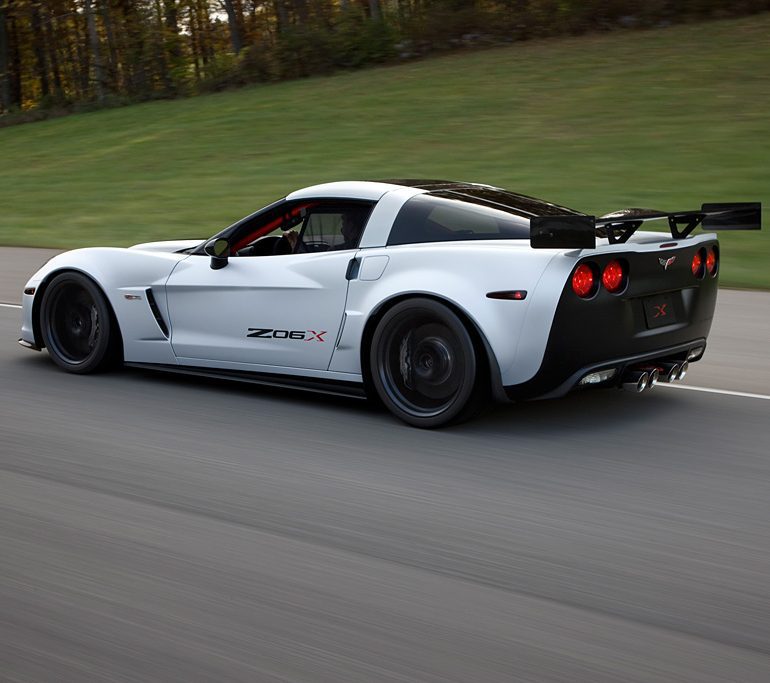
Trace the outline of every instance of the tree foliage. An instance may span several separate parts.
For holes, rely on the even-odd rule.
[[[17,112],[32,112],[26,118],[93,107],[158,98],[174,97],[261,81],[291,78],[419,56],[435,50],[621,27],[634,28],[700,17],[750,13],[770,8],[770,0],[604,0],[0,0],[0,122]]]

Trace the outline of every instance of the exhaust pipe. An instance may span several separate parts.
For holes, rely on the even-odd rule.
[[[660,372],[660,381],[667,383],[670,383],[679,379],[683,376],[681,373],[683,364],[672,362],[658,364]],[[686,374],[686,367],[685,372]]]
[[[651,388],[657,384],[661,379],[660,370],[657,366],[652,365],[648,366],[636,366],[631,369],[631,372],[646,372],[649,376],[647,388]]]
[[[689,363],[685,361],[681,363],[666,362],[648,366],[639,366],[629,369],[623,374],[621,387],[625,390],[640,393],[654,386],[660,381],[669,383],[683,379],[688,370]]]
[[[640,393],[646,390],[651,384],[651,376],[648,371],[632,370],[625,373],[622,380],[622,388],[625,390]]]

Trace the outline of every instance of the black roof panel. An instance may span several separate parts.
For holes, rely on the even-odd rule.
[[[408,186],[434,193],[473,203],[481,203],[505,208],[525,216],[541,216],[571,214],[576,215],[583,215],[581,212],[545,201],[489,185],[456,181],[429,179],[386,179],[379,182]]]

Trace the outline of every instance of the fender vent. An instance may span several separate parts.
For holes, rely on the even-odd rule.
[[[146,298],[152,313],[160,329],[167,339],[169,336],[169,330],[160,312],[152,290],[149,287],[146,291]]]

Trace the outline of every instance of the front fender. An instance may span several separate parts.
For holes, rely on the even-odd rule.
[[[176,265],[188,255],[182,254],[142,251],[138,249],[104,248],[85,248],[59,254],[49,261],[32,276],[25,286],[25,290],[35,289],[34,294],[25,294],[22,301],[23,311],[22,339],[41,346],[36,320],[45,289],[56,274],[65,271],[77,271],[91,278],[102,290],[116,317],[122,337],[125,360],[135,362],[176,363],[168,338],[159,327],[147,300],[147,289],[152,290],[161,315],[169,321],[165,292],[165,283]]]

